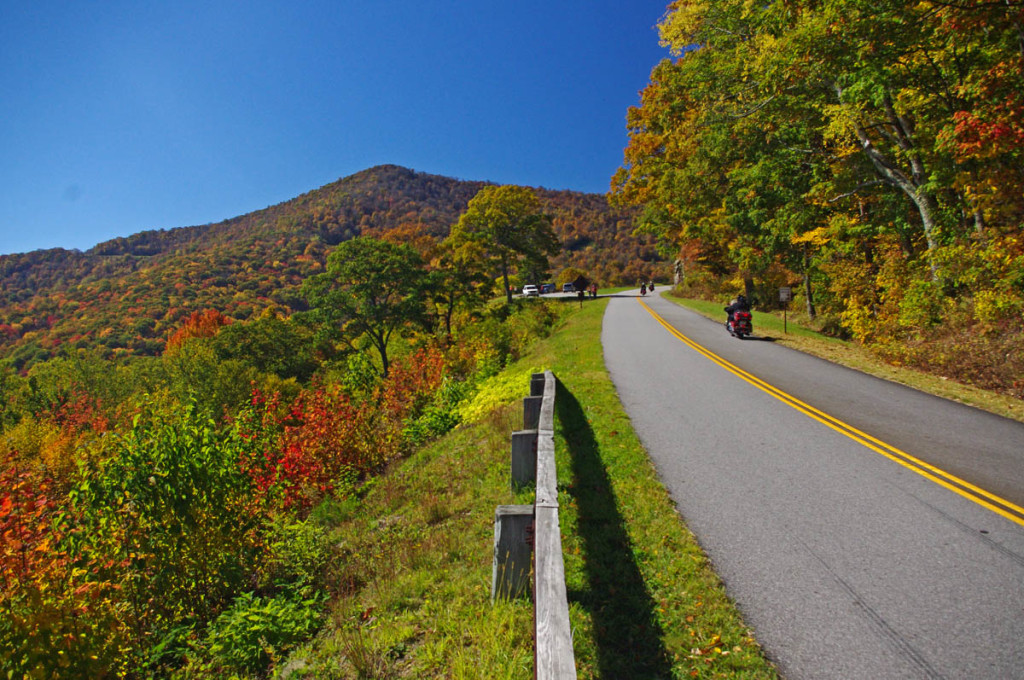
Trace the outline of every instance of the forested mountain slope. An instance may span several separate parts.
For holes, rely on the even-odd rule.
[[[357,235],[403,228],[442,239],[484,182],[463,181],[392,166],[378,166],[342,179],[286,202],[215,224],[144,232],[102,243],[87,251],[55,249],[0,257],[0,358],[11,358],[17,370],[54,355],[63,347],[101,347],[106,355],[159,354],[173,329],[192,312],[212,307],[235,319],[246,319],[272,305],[291,312],[304,306],[298,288],[304,278],[321,270],[332,247]],[[651,273],[650,267],[659,260],[651,240],[633,237],[633,211],[609,208],[603,195],[537,189],[545,209],[550,215],[564,251],[551,261],[553,274],[568,266],[578,267],[605,284],[632,282]]]

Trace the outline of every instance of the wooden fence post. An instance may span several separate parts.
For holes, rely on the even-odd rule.
[[[546,377],[545,373],[535,373],[531,375],[530,392],[530,396],[543,396],[544,394],[546,383]]]
[[[502,505],[496,507],[494,529],[494,554],[492,574],[492,601],[497,598],[512,599],[530,595],[530,575],[532,564],[534,507],[530,505]]]
[[[523,398],[524,414],[524,421],[523,429],[537,429],[540,417],[541,408],[544,398],[541,396],[531,396]]]
[[[511,482],[513,490],[518,490],[529,484],[535,483],[537,470],[537,445],[538,435],[537,430],[524,430],[511,433]]]

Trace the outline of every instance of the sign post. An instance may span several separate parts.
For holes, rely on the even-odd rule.
[[[787,287],[779,287],[779,301],[783,304],[784,314],[784,333],[788,334],[788,320],[787,316],[788,310],[788,304],[792,299],[792,288],[787,286]]]

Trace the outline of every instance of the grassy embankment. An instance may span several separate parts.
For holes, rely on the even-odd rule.
[[[556,442],[560,484],[559,497],[574,644],[579,678],[771,678],[776,677],[696,542],[676,512],[620,406],[602,361],[600,326],[605,301],[567,306],[562,328],[484,388],[471,411],[478,417],[399,465],[374,485],[358,507],[339,512],[336,540],[344,546],[344,574],[332,604],[332,622],[322,636],[281,665],[295,677],[342,678],[532,678],[532,605],[527,601],[490,604],[490,588],[494,507],[499,504],[530,502],[529,494],[513,495],[509,489],[509,433],[521,427],[521,398],[528,393],[530,372],[550,368],[559,380],[556,402]]]
[[[878,377],[900,383],[931,394],[953,400],[1013,419],[1024,422],[1024,401],[956,382],[944,377],[886,363],[859,345],[827,336],[794,322],[792,318],[785,320],[781,312],[776,313],[754,311],[753,318],[755,335],[772,337],[778,343]],[[719,302],[681,298],[666,293],[665,298],[710,318],[724,323],[723,305]]]

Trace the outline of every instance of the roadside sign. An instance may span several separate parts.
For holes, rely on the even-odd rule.
[[[784,318],[784,333],[788,333],[788,304],[792,299],[792,288],[787,286],[779,287],[779,299],[782,304],[783,302]]]

